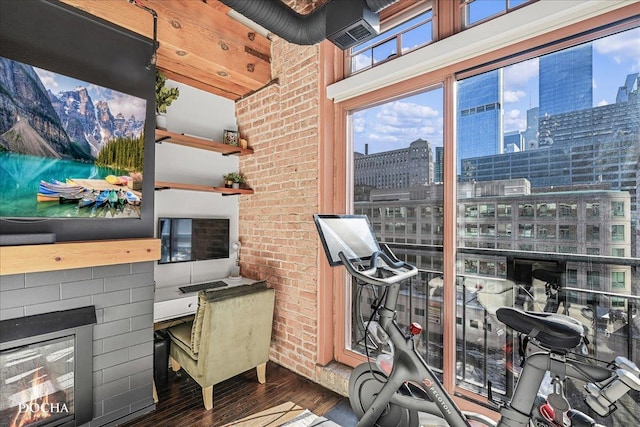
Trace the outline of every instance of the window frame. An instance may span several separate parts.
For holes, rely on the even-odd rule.
[[[505,47],[494,47],[490,53],[459,61],[436,69],[429,69],[424,73],[381,87],[371,86],[372,90],[353,96],[335,98],[335,141],[334,153],[339,155],[334,161],[335,184],[333,198],[336,207],[343,206],[348,213],[354,208],[349,205],[353,199],[349,183],[351,155],[347,147],[351,147],[349,113],[354,111],[439,86],[444,89],[444,164],[455,165],[455,79],[508,65],[638,26],[640,19],[636,16],[631,20],[629,13],[630,7],[626,6],[585,19]],[[444,248],[444,275],[448,278],[444,290],[444,305],[449,308],[443,315],[444,352],[449,354],[443,363],[444,374],[443,383],[447,390],[479,400],[481,396],[456,386],[455,379],[455,348],[456,315],[454,307],[456,302],[455,287],[450,279],[456,275],[455,265],[457,241],[456,226],[457,204],[455,167],[445,168],[443,175],[445,200],[443,208],[444,224],[443,234]],[[350,307],[345,274],[334,274],[335,308],[336,317],[334,347],[336,360],[354,367],[365,359],[347,348],[346,331],[350,329],[349,319]],[[478,410],[484,413],[493,414],[485,408],[467,400],[455,398],[463,409]],[[374,70],[370,69],[360,75],[365,75]],[[518,213],[511,212],[514,220]],[[500,215],[497,205],[495,214]],[[438,1],[436,7],[443,3]]]
[[[513,0],[503,0],[505,4],[505,8],[500,12],[487,16],[471,24],[468,23],[469,11],[469,6],[478,1],[479,0],[460,0],[459,7],[460,25],[461,31],[479,25],[483,24],[501,16],[505,15],[526,6],[527,6],[539,0],[527,0],[523,3],[509,8],[509,3]]]
[[[405,29],[395,34],[382,39],[374,44],[355,50],[358,46],[349,49],[345,54],[347,67],[346,75],[354,75],[360,73],[392,60],[428,45],[434,42],[435,24],[435,17],[431,9],[431,16],[417,22]],[[424,25],[432,25],[431,39],[407,50],[403,50],[403,41],[404,35]],[[395,39],[396,54],[391,54],[386,58],[375,62],[373,56],[373,51],[377,48],[382,46],[394,40]],[[367,66],[357,70],[353,70],[353,61],[360,55],[368,51],[371,51],[371,63]],[[421,14],[429,12],[429,8],[425,8],[420,14],[416,15],[413,19]],[[394,28],[388,28],[383,31],[389,31]]]
[[[436,41],[437,32],[437,18],[435,10],[435,5],[440,0],[401,0],[396,3],[384,9],[380,13],[380,35],[430,10],[432,11],[432,16],[430,20],[432,24],[432,37],[431,41],[410,50],[413,51]],[[359,46],[355,46],[346,50],[342,53],[343,57],[343,72],[344,76],[349,76],[357,74],[373,68],[377,65],[387,62],[403,54],[399,48],[400,54],[390,58],[386,59],[361,70],[351,71],[353,58],[361,51],[353,52]],[[399,35],[395,35],[385,39],[375,44],[376,46],[385,43]],[[368,48],[373,49],[373,45]],[[367,49],[361,49],[362,52]],[[410,31],[408,29],[403,32]]]

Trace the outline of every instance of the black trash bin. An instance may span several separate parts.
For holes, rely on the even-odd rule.
[[[166,385],[168,381],[169,346],[170,342],[168,335],[165,330],[159,330],[154,333],[154,380],[157,387]]]

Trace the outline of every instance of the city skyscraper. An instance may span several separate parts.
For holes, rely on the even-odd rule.
[[[502,144],[503,121],[502,117],[503,71],[499,69],[458,81],[458,112],[457,117],[458,159],[498,154],[502,153],[503,149]],[[461,162],[458,162],[458,172],[461,172]]]
[[[616,98],[616,103],[619,103],[629,101],[629,97],[633,94],[637,94],[638,89],[640,81],[639,73],[634,73],[627,75],[624,85],[619,88]]]
[[[638,113],[640,109],[640,94],[636,73],[627,76],[618,93],[620,102],[540,118],[538,123],[540,150],[528,149],[522,152],[463,159],[465,170],[462,176],[464,181],[473,182],[526,178],[530,180],[533,187],[583,185],[627,192],[630,196],[632,230],[637,228],[640,218],[638,207],[638,192],[640,188],[640,170],[637,161],[640,154]],[[640,245],[636,243],[636,253]]]
[[[434,175],[434,182],[443,182],[444,164],[444,147],[435,147]]]
[[[524,149],[533,149],[538,148],[538,125],[539,107],[534,107],[527,110],[526,114],[527,118],[527,122],[526,129],[524,132],[525,145]]]
[[[524,132],[514,131],[504,132],[503,152],[519,152],[525,150],[524,141]]]
[[[593,65],[592,44],[588,43],[558,52],[542,56],[539,60],[539,118],[559,114],[586,109],[593,107]]]

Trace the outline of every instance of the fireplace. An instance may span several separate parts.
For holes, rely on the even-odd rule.
[[[0,321],[0,427],[78,426],[91,420],[93,416],[92,352],[93,348],[93,326],[96,322],[95,306],[79,308]]]

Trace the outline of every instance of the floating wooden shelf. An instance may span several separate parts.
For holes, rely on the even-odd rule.
[[[185,190],[220,193],[224,196],[229,195],[246,195],[254,193],[252,189],[246,188],[241,188],[237,189],[231,188],[210,186],[202,185],[181,183],[160,181],[155,181],[155,190],[165,190],[172,189]]]
[[[80,242],[62,242],[51,244],[15,246],[0,246],[0,275],[18,274],[79,268],[160,260],[160,240],[153,238],[132,239],[104,240]]]
[[[163,130],[155,129],[155,139],[156,143],[161,143],[166,142],[184,146],[218,152],[224,155],[236,155],[240,156],[253,154],[253,150],[248,148],[246,149],[201,138],[170,132]]]

